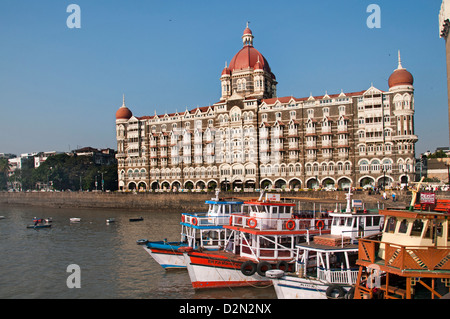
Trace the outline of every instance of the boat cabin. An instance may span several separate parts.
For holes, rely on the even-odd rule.
[[[378,233],[380,233],[383,225],[384,217],[385,216],[379,215],[378,211],[375,213],[364,210],[364,211],[349,212],[337,213],[330,213],[329,216],[332,217],[331,231],[331,235],[334,235],[346,237],[350,237],[352,241],[358,238],[369,236]]]
[[[449,224],[450,214],[441,212],[413,211],[397,210],[393,209],[391,210],[382,210],[380,214],[385,215],[385,220],[381,242],[382,242],[378,256],[384,260],[384,243],[396,244],[404,246],[427,247],[448,247],[450,239],[450,222]]]
[[[230,201],[213,198],[204,202],[208,205],[208,211],[205,213],[183,213],[181,217],[181,223],[182,227],[181,234],[181,242],[186,243],[188,246],[196,248],[201,247],[207,249],[218,249],[224,246],[225,240],[223,225],[228,225],[232,213],[241,213],[243,202],[241,201]]]

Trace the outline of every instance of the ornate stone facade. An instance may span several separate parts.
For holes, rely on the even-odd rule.
[[[370,184],[374,186],[407,183],[414,177],[416,136],[414,130],[414,92],[412,75],[402,67],[399,54],[399,66],[389,77],[389,91],[383,91],[372,86],[364,91],[298,98],[276,96],[277,81],[267,61],[261,53],[253,47],[253,34],[247,26],[242,37],[243,47],[225,67],[220,77],[222,92],[220,101],[210,106],[202,107],[179,113],[137,117],[123,104],[116,113],[117,151],[119,183],[120,190],[193,189],[215,188],[252,190],[262,187],[287,188],[291,189],[323,187],[329,188],[362,187]]]

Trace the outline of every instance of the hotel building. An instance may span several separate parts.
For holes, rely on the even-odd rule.
[[[212,105],[174,113],[149,116],[135,116],[124,103],[116,112],[117,153],[119,184],[119,190],[196,189],[251,190],[265,187],[293,189],[322,187],[335,188],[393,185],[405,184],[414,180],[415,144],[418,139],[414,131],[414,97],[413,76],[402,65],[399,53],[398,66],[389,77],[387,92],[373,86],[361,91],[298,98],[293,96],[277,97],[277,80],[266,59],[253,45],[254,36],[247,25],[242,37],[243,46],[225,67],[220,76],[221,96],[218,102]]]

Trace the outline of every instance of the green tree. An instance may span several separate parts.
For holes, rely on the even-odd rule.
[[[0,161],[0,189],[3,190],[7,189],[7,185],[9,173],[11,168],[11,166],[7,158],[1,158]]]

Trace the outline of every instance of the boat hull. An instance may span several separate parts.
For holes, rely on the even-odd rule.
[[[351,288],[351,285],[336,285],[312,278],[303,278],[292,276],[284,276],[278,279],[273,279],[273,285],[278,299],[342,299],[348,297],[348,293]]]
[[[184,253],[185,262],[193,288],[197,289],[210,288],[238,287],[257,286],[271,286],[271,279],[260,275],[255,272],[254,274],[247,276],[241,272],[241,265],[248,260],[241,258],[232,258],[228,256],[209,254],[194,251],[189,253]]]
[[[153,259],[165,269],[186,269],[185,260],[182,253],[178,252],[178,248],[182,247],[186,247],[186,245],[179,242],[174,242],[166,243],[162,241],[157,242],[150,242],[143,246],[146,252],[147,251]]]
[[[39,229],[40,228],[49,228],[53,225],[49,224],[44,224],[46,225],[28,225],[27,228]]]

